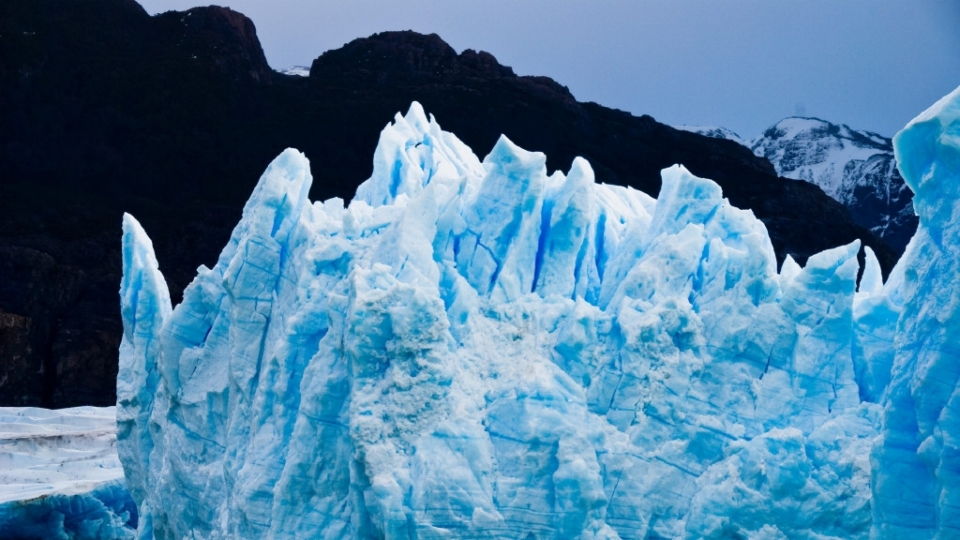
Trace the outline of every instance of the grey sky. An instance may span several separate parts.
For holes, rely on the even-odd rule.
[[[224,4],[252,18],[272,68],[308,65],[324,51],[379,31],[408,29],[438,34],[458,51],[468,48],[488,51],[521,75],[547,75],[568,86],[578,99],[651,116],[668,124],[721,125],[749,138],[780,119],[799,112],[890,136],[934,101],[960,85],[960,0],[545,0],[412,0],[387,2],[367,0],[231,0]],[[141,0],[149,13],[198,6],[195,0]]]

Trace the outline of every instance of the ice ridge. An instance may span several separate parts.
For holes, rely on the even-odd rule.
[[[956,286],[960,269],[960,101],[960,87],[920,115],[893,139],[900,173],[915,194],[913,201],[920,225],[895,271],[898,285],[892,300],[903,307],[899,319],[882,327],[887,334],[893,325],[894,340],[882,361],[892,366],[889,386],[883,397],[883,432],[872,452],[875,530],[881,538],[960,538],[960,289]],[[885,305],[872,311],[883,313],[889,308]]]
[[[122,304],[125,330],[118,381],[118,446],[132,495],[140,508],[140,538],[858,538],[929,538],[952,531],[957,423],[949,416],[956,392],[955,330],[934,321],[956,312],[950,285],[958,259],[954,224],[960,95],[955,92],[898,136],[898,148],[918,196],[922,231],[885,285],[872,253],[857,291],[859,242],[813,255],[802,268],[789,257],[779,270],[765,226],[749,212],[729,206],[717,185],[678,166],[665,169],[658,199],[628,188],[596,184],[588,161],[577,158],[567,174],[546,171],[544,154],[522,150],[503,136],[483,162],[416,104],[385,127],[374,157],[374,171],[347,208],[341,200],[309,202],[310,165],[301,153],[287,149],[266,169],[217,265],[203,268],[173,310],[149,240],[132,217],[125,217]],[[918,502],[919,514],[896,503],[904,493]]]

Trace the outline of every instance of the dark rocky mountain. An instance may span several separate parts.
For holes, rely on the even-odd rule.
[[[546,77],[517,76],[488,53],[467,50],[459,54],[437,36],[395,31],[359,39],[315,59],[309,78],[275,73],[266,62],[251,21],[230,9],[210,7],[150,16],[132,0],[10,0],[0,6],[0,405],[64,406],[113,403],[121,327],[118,305],[121,212],[133,213],[151,234],[175,303],[200,264],[212,265],[240,215],[240,209],[267,163],[286,147],[298,147],[312,160],[315,179],[312,198],[351,197],[357,185],[369,176],[379,132],[397,111],[405,111],[415,99],[482,157],[502,132],[527,149],[546,152],[550,169],[567,169],[575,155],[591,160],[599,181],[635,187],[656,196],[660,169],[681,162],[697,175],[717,180],[732,203],[751,210],[766,223],[781,261],[788,252],[802,263],[812,253],[861,238],[876,251],[885,270],[891,269],[897,255],[874,235],[854,223],[845,209],[814,185],[778,178],[771,164],[738,144],[673,129],[652,119],[577,101],[565,87]]]

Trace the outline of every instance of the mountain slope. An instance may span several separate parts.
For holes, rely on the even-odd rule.
[[[896,253],[853,221],[843,207],[814,186],[778,178],[771,164],[738,144],[673,129],[652,119],[577,101],[565,87],[545,77],[518,76],[488,53],[467,50],[459,54],[437,36],[403,32],[381,33],[323,54],[313,63],[309,78],[276,73],[267,65],[252,22],[230,9],[210,7],[150,16],[132,0],[0,2],[0,266],[0,404],[56,406],[114,403],[117,354],[122,329],[115,295],[120,276],[120,215],[131,211],[152,232],[157,255],[176,303],[201,262],[212,267],[264,165],[289,146],[301,149],[318,168],[311,199],[349,198],[374,169],[370,159],[385,121],[417,99],[482,157],[503,133],[525,148],[546,153],[548,170],[567,169],[577,155],[590,160],[599,182],[632,187],[657,196],[661,169],[681,163],[698,176],[714,179],[735,206],[751,209],[767,227],[779,262],[789,255],[802,262],[813,253],[860,238],[875,251],[885,272],[894,265]]]

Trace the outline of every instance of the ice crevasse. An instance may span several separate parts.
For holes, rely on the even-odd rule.
[[[960,534],[960,287],[960,88],[908,125],[895,140],[901,172],[913,190],[921,227],[886,283],[870,250],[858,290],[858,242],[816,254],[802,267],[788,257],[779,270],[766,229],[750,212],[731,207],[717,185],[676,166],[665,170],[657,200],[633,189],[596,184],[589,163],[577,158],[566,174],[547,171],[543,154],[522,150],[503,136],[483,162],[415,103],[382,131],[372,173],[352,202],[307,200],[312,175],[306,158],[294,149],[283,152],[265,171],[214,268],[203,268],[173,309],[150,240],[132,216],[124,217],[122,303],[124,334],[118,383],[118,447],[131,493],[140,508],[140,538],[621,538],[957,538]]]

